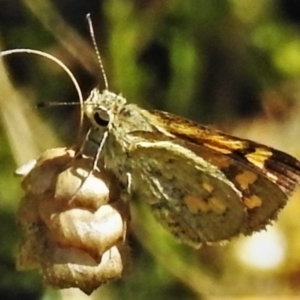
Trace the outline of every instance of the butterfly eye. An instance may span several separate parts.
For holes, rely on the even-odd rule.
[[[110,121],[110,117],[109,113],[105,110],[97,110],[94,114],[94,120],[98,126],[104,127],[108,126],[108,125]]]

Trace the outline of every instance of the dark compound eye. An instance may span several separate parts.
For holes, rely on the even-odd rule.
[[[110,121],[110,117],[107,111],[103,110],[99,110],[94,113],[94,119],[97,124],[98,125],[102,127],[104,127],[108,126],[108,125]]]

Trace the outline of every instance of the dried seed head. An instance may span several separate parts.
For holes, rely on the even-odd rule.
[[[126,228],[129,221],[129,211],[127,206],[120,198],[120,185],[113,175],[104,170],[90,172],[91,168],[91,160],[87,158],[76,158],[73,150],[62,148],[47,150],[37,161],[19,169],[16,173],[23,177],[22,184],[25,194],[21,201],[18,213],[18,221],[24,232],[24,239],[17,260],[17,267],[20,271],[39,267],[47,283],[55,287],[61,288],[76,287],[89,294],[102,284],[121,277],[128,264],[129,256],[129,250],[126,244]]]

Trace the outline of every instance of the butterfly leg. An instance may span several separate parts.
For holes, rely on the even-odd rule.
[[[77,194],[91,174],[96,170],[100,155],[106,140],[108,135],[108,131],[104,132],[103,137],[99,146],[96,154],[93,161],[92,166],[85,178],[81,181],[81,183],[74,194],[71,199],[71,201],[75,198]],[[79,153],[82,153],[84,146],[84,145],[88,139],[88,137],[91,131],[91,129],[90,129],[87,134],[85,140],[80,148]]]
[[[85,137],[79,148],[77,146],[77,149],[75,149],[75,155],[73,159],[75,159],[79,157],[83,152],[86,142],[89,140],[90,133],[92,132],[92,127],[90,127],[86,135],[85,136]]]

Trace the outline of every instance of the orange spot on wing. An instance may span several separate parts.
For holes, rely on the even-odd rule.
[[[209,208],[207,203],[202,199],[196,196],[192,195],[186,195],[183,199],[183,201],[191,212],[196,215],[199,211],[203,212],[207,212]]]
[[[247,170],[242,173],[238,174],[235,178],[235,180],[239,183],[240,187],[244,190],[248,189],[250,184],[254,183],[257,179],[258,178],[256,174],[253,172]]]
[[[209,211],[212,211],[218,214],[220,214],[224,212],[226,208],[226,205],[224,205],[223,201],[217,198],[212,197],[206,201],[196,196],[192,195],[186,195],[183,199],[184,202],[188,208],[193,214],[197,214],[199,212],[205,213]]]
[[[219,147],[219,146],[208,143],[207,143],[202,144],[206,147],[216,151],[223,154],[229,154],[233,152],[229,149]]]
[[[226,206],[223,201],[217,198],[212,197],[209,202],[210,203],[209,207],[210,205],[211,210],[218,214],[222,214],[226,209]]]
[[[265,162],[265,161],[272,156],[273,153],[269,150],[258,148],[257,148],[255,152],[248,154],[245,156],[249,162],[263,170]]]
[[[214,189],[214,187],[208,183],[207,182],[203,182],[205,183],[202,183],[203,188],[208,192],[211,193]]]
[[[252,209],[258,207],[260,207],[262,204],[262,200],[258,196],[254,195],[250,197],[248,197],[243,199],[243,201],[247,208]]]

